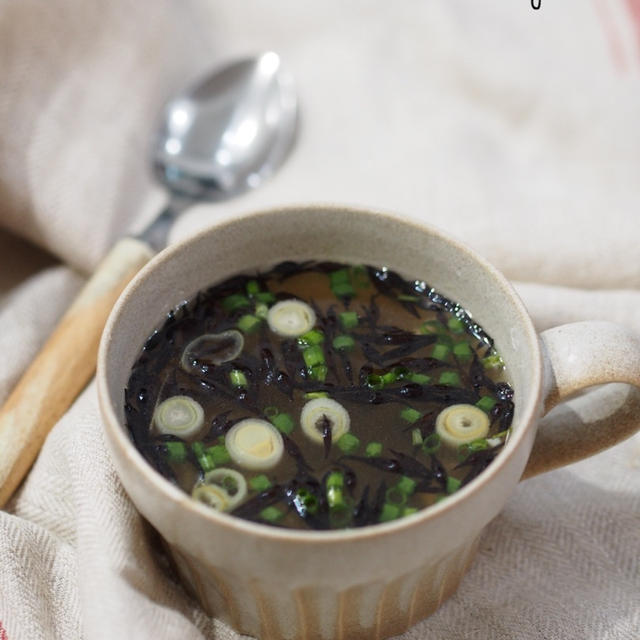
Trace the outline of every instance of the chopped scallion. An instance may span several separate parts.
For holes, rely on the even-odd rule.
[[[427,454],[432,454],[436,452],[440,447],[441,442],[440,437],[437,433],[433,432],[424,439],[422,446],[423,451]]]
[[[365,449],[365,457],[378,457],[381,455],[383,448],[382,444],[378,442],[373,441],[368,443]]]
[[[422,444],[423,440],[422,434],[420,429],[418,428],[417,428],[412,430],[411,434],[412,438],[412,446],[419,446]]]
[[[203,442],[194,442],[191,446],[197,460],[200,466],[205,473],[211,471],[215,468],[215,464],[212,458],[208,453],[205,448]]]
[[[440,376],[438,380],[439,384],[453,386],[459,386],[461,383],[460,377],[458,373],[454,371],[444,371]]]
[[[463,333],[465,329],[465,325],[463,321],[457,317],[453,317],[449,319],[447,324],[449,329],[454,333]]]
[[[324,335],[321,330],[316,329],[312,329],[304,334],[297,338],[298,345],[302,347],[307,347],[315,345],[321,345],[324,341]]]
[[[310,368],[314,367],[315,365],[324,364],[325,360],[324,352],[321,346],[317,345],[313,345],[303,349],[302,353],[303,359],[307,367]]]
[[[258,330],[262,324],[262,320],[258,316],[250,314],[246,314],[239,319],[237,323],[237,328],[241,331],[246,334],[251,334]]]
[[[279,414],[280,412],[277,406],[266,406],[264,410],[264,414],[267,418],[271,418]]]
[[[459,360],[464,361],[470,360],[472,356],[472,352],[471,348],[469,344],[465,342],[454,344],[453,349],[453,353]]]
[[[249,479],[248,484],[251,489],[258,492],[262,492],[270,488],[272,484],[268,477],[264,474],[260,474]]]
[[[416,303],[421,299],[417,296],[413,295],[402,294],[398,294],[400,295],[397,295],[397,299],[399,302],[403,302]]]
[[[312,392],[309,392],[305,393],[303,397],[308,400],[320,398],[328,398],[329,396],[330,395],[326,392],[322,391],[316,391]]]
[[[405,517],[413,514],[417,512],[418,510],[417,508],[413,507],[409,507],[405,506],[402,510],[401,517]]]
[[[259,283],[255,280],[251,280],[247,283],[246,287],[247,295],[252,296],[256,294],[260,291],[260,287]]]
[[[226,447],[226,446],[218,444],[207,448],[206,453],[208,457],[213,463],[216,466],[227,464],[231,461],[231,458]]]
[[[423,416],[422,414],[417,410],[410,407],[406,407],[401,411],[400,416],[405,421],[410,423],[414,423]]]
[[[491,396],[482,396],[478,402],[476,402],[476,406],[485,411],[488,412],[494,407],[496,403],[496,399]]]
[[[401,511],[400,507],[394,504],[384,503],[379,517],[379,522],[386,522],[394,520],[400,517]]]
[[[446,490],[447,494],[452,494],[460,488],[461,484],[460,480],[452,476],[448,476],[446,483]]]
[[[432,355],[433,358],[442,361],[446,360],[450,353],[450,349],[447,345],[440,343],[436,343],[433,348]]]
[[[167,453],[167,457],[171,462],[180,463],[185,462],[187,454],[187,450],[186,445],[182,442],[172,441],[165,444]]]
[[[250,303],[249,299],[245,296],[241,294],[232,294],[224,299],[222,302],[223,309],[227,312],[233,312],[237,310],[242,308],[249,307]]]
[[[266,320],[268,316],[269,306],[265,303],[257,302],[255,306],[255,316],[262,320]]]
[[[411,382],[422,385],[428,385],[431,381],[431,377],[425,374],[417,373],[412,373],[406,376]]]
[[[415,491],[417,484],[414,480],[407,476],[402,476],[396,486],[398,489],[408,496],[412,495]]]
[[[358,317],[357,312],[353,311],[346,311],[339,314],[339,319],[341,326],[345,329],[352,329],[358,326]]]
[[[437,334],[441,332],[444,327],[439,321],[435,320],[429,320],[431,321],[426,321],[419,327],[418,333],[425,335]]]
[[[276,297],[273,293],[269,292],[259,292],[254,295],[254,299],[259,302],[268,305],[273,303],[276,301]]]
[[[310,371],[311,377],[315,380],[319,382],[324,382],[328,373],[328,367],[324,364],[320,364],[312,367]]]
[[[234,369],[229,372],[229,377],[230,381],[233,386],[237,387],[248,388],[248,381],[246,376],[244,372],[238,369]]]
[[[282,510],[274,506],[270,506],[263,509],[260,513],[260,517],[265,521],[271,524],[275,524],[282,520],[284,514]]]
[[[500,369],[504,368],[504,362],[500,355],[494,353],[487,356],[482,359],[482,364],[485,369]]]
[[[358,437],[350,433],[345,433],[337,440],[336,445],[345,453],[352,453],[358,449],[360,445],[360,441]]]
[[[398,486],[387,489],[385,496],[386,502],[395,505],[402,506],[406,504],[407,500],[407,496]]]
[[[346,335],[337,335],[334,339],[332,343],[333,347],[337,350],[350,350],[354,347],[355,343],[354,339],[350,336]]]
[[[271,417],[270,416],[270,420],[279,431],[288,435],[294,430],[295,426],[294,420],[292,418],[288,413],[280,413],[275,416]]]

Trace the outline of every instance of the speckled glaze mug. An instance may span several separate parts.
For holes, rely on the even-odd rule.
[[[119,477],[137,508],[164,538],[185,583],[190,586],[207,612],[225,621],[240,632],[266,640],[380,639],[399,634],[434,611],[457,587],[472,560],[483,528],[498,514],[519,480],[596,453],[635,432],[640,424],[640,337],[617,325],[599,322],[570,324],[537,334],[524,306],[506,279],[480,256],[431,228],[391,215],[340,207],[304,206],[253,213],[213,227],[166,250],[152,260],[129,285],[112,312],[101,343],[98,367],[98,388],[107,439]],[[152,469],[134,447],[124,425],[123,392],[132,365],[144,341],[170,309],[202,288],[241,271],[267,267],[285,259],[303,260],[312,258],[385,265],[408,277],[419,278],[466,307],[493,338],[506,363],[516,399],[512,433],[504,449],[483,473],[448,499],[407,518],[357,529],[324,532],[279,529],[238,519],[196,503]],[[568,401],[568,397],[590,386],[606,384]]]

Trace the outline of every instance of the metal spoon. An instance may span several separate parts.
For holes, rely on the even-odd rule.
[[[110,310],[127,283],[155,252],[165,247],[170,228],[177,215],[197,199],[222,200],[256,187],[280,166],[292,145],[296,130],[297,104],[292,78],[283,70],[278,55],[270,51],[255,58],[236,62],[208,76],[167,104],[161,126],[155,138],[152,157],[155,175],[169,188],[171,198],[165,209],[139,235],[119,240],[92,276],[14,389],[0,412],[0,508],[4,505],[33,463],[48,433],[94,374],[100,337]]]
[[[164,212],[138,236],[157,250],[165,246],[167,233],[176,215],[196,200],[223,200],[258,186],[280,166],[293,143],[297,121],[297,100],[292,78],[282,67],[279,56],[271,51],[257,57],[235,62],[200,81],[165,105],[161,126],[153,143],[153,166],[156,177],[167,186],[172,194],[172,199]]]

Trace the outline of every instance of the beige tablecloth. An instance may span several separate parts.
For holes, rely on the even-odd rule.
[[[261,189],[228,203],[197,206],[178,223],[172,238],[185,237],[214,219],[254,208],[291,202],[332,201],[388,208],[438,225],[473,246],[514,280],[540,329],[575,319],[612,319],[640,330],[640,3],[636,0],[544,0],[538,12],[525,0],[405,0],[399,4],[377,0],[273,1],[121,0],[99,3],[76,0],[0,0],[0,400],[4,398],[88,273],[120,233],[147,220],[165,198],[148,176],[146,151],[157,108],[166,97],[210,65],[234,56],[272,48],[281,53],[298,79],[302,117],[298,145],[283,170]],[[120,487],[103,444],[93,383],[54,429],[21,491],[0,517],[0,639],[231,639],[239,636],[203,613],[166,574],[150,535]],[[403,635],[403,640],[524,639],[637,640],[640,636],[640,439],[638,435],[599,456],[522,483],[483,537],[478,558],[459,590],[436,614]]]

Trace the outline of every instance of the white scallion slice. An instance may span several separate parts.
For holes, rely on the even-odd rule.
[[[243,468],[253,470],[268,470],[276,466],[282,457],[284,450],[284,444],[281,434],[271,423],[264,420],[249,418],[236,423],[225,436],[225,444],[232,459],[237,465]]]
[[[302,409],[300,419],[302,429],[306,436],[314,442],[321,444],[323,443],[323,428],[325,419],[330,422],[332,442],[336,442],[339,438],[350,430],[350,416],[346,409],[338,402],[330,398],[316,398],[307,402]]]
[[[216,485],[202,484],[197,484],[192,491],[192,498],[218,511],[226,511],[230,509],[229,496],[225,490]]]
[[[241,332],[235,329],[231,329],[217,334],[204,334],[190,342],[184,350],[181,360],[181,367],[189,373],[197,373],[202,365],[217,365],[236,359],[244,347],[244,338]]]
[[[232,509],[245,499],[248,492],[247,483],[245,478],[239,471],[224,467],[220,467],[206,473],[204,479],[204,484],[213,486],[223,490],[225,492],[228,503],[228,510]]]
[[[444,443],[450,446],[455,447],[472,442],[487,435],[490,425],[488,415],[481,409],[469,404],[458,404],[448,407],[440,412],[436,419],[436,432]]]
[[[283,337],[297,337],[311,330],[314,326],[316,322],[316,315],[313,309],[309,305],[299,299],[282,300],[268,309],[267,320],[270,329],[275,333]]]
[[[197,434],[201,429],[204,423],[204,412],[202,407],[198,402],[187,396],[181,395],[169,397],[157,406],[154,412],[153,421],[158,432],[164,434],[168,434],[187,439]]]

